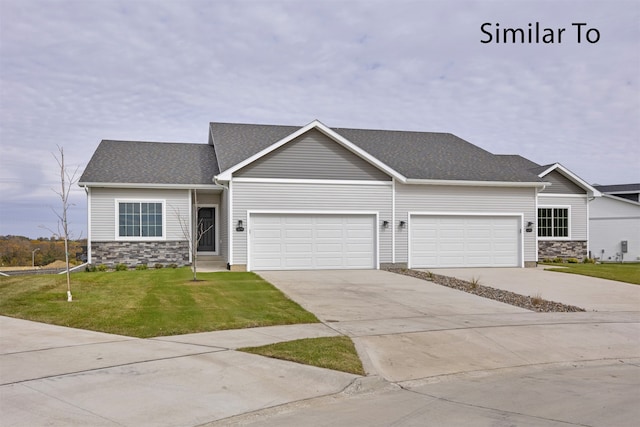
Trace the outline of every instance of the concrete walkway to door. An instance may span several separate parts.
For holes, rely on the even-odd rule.
[[[431,269],[432,272],[465,280],[478,279],[479,284],[505,290],[524,295],[531,296],[539,295],[544,299],[581,307],[588,311],[602,311],[606,312],[621,311],[640,311],[640,286],[621,282],[592,277],[545,270],[544,265],[536,268],[468,268],[446,269]]]

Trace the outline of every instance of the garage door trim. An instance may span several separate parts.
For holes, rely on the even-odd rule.
[[[331,210],[247,210],[247,225],[246,230],[247,236],[246,243],[247,271],[252,271],[251,262],[251,232],[252,228],[251,219],[252,215],[268,214],[272,215],[348,215],[371,216],[374,220],[374,238],[375,242],[374,253],[374,269],[380,269],[380,259],[379,236],[380,232],[379,219],[379,212],[375,211]]]
[[[518,251],[518,263],[519,267],[524,268],[524,246],[523,229],[524,213],[488,212],[423,212],[417,211],[415,212],[408,212],[407,231],[408,255],[408,268],[413,268],[412,262],[411,231],[412,216],[437,216],[460,217],[503,217],[516,218],[518,221]]]

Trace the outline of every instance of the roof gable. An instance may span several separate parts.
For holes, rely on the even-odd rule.
[[[311,129],[290,142],[278,148],[236,171],[233,177],[248,178],[297,179],[334,179],[389,181],[390,176],[365,160],[345,148],[317,129]]]
[[[558,163],[552,165],[542,166],[540,168],[541,171],[538,176],[544,179],[552,173],[552,172],[557,171],[564,177],[585,191],[589,196],[600,197],[601,193],[596,189],[590,185],[566,168]]]
[[[217,179],[224,181],[228,181],[234,172],[248,165],[299,137],[313,129],[318,130],[348,150],[389,175],[404,182],[406,178],[390,167],[375,157],[316,120],[273,143],[272,143],[251,156],[221,172]],[[216,148],[216,153],[221,151],[226,152],[238,150],[229,150],[229,145],[233,145],[216,135],[214,131],[216,124],[211,124],[212,137],[213,145],[221,148]],[[278,132],[271,132],[263,138],[260,136],[252,135],[253,148],[266,145],[266,143],[256,141],[263,141],[267,140],[269,136],[273,137]],[[283,127],[279,127],[278,131],[284,131]],[[269,126],[261,126],[266,129]],[[229,157],[225,155],[222,157]]]

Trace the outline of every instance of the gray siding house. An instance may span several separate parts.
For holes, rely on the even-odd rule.
[[[316,120],[303,127],[246,124],[210,123],[208,144],[167,143],[102,140],[79,181],[88,194],[88,262],[95,264],[187,264],[192,261],[188,243],[198,228],[206,231],[198,243],[197,254],[219,257],[231,270],[352,269],[374,269],[386,266],[418,268],[459,267],[533,267],[539,258],[588,256],[588,202],[601,194],[560,164],[542,166],[516,155],[494,155],[451,134],[418,132],[330,128]]]

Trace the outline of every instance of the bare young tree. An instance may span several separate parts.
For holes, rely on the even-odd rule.
[[[76,184],[78,180],[79,165],[71,174],[68,170],[65,164],[64,151],[63,147],[57,145],[59,155],[52,153],[60,169],[60,190],[53,190],[61,199],[62,211],[53,210],[58,219],[57,229],[57,233],[51,230],[58,238],[64,238],[67,288],[67,301],[71,303],[72,299],[70,280],[69,245],[70,233],[68,221],[68,210],[70,206],[69,197],[72,185]]]
[[[213,225],[205,227],[202,220],[198,221],[198,217],[197,210],[194,210],[192,217],[192,221],[190,221],[183,216],[178,209],[174,208],[174,212],[180,225],[183,236],[187,240],[189,247],[189,252],[193,261],[192,260],[193,281],[197,281],[197,248],[202,238],[207,232],[213,228]],[[194,205],[198,207],[197,191],[198,190],[194,189]],[[190,224],[197,224],[195,229],[191,231]]]

